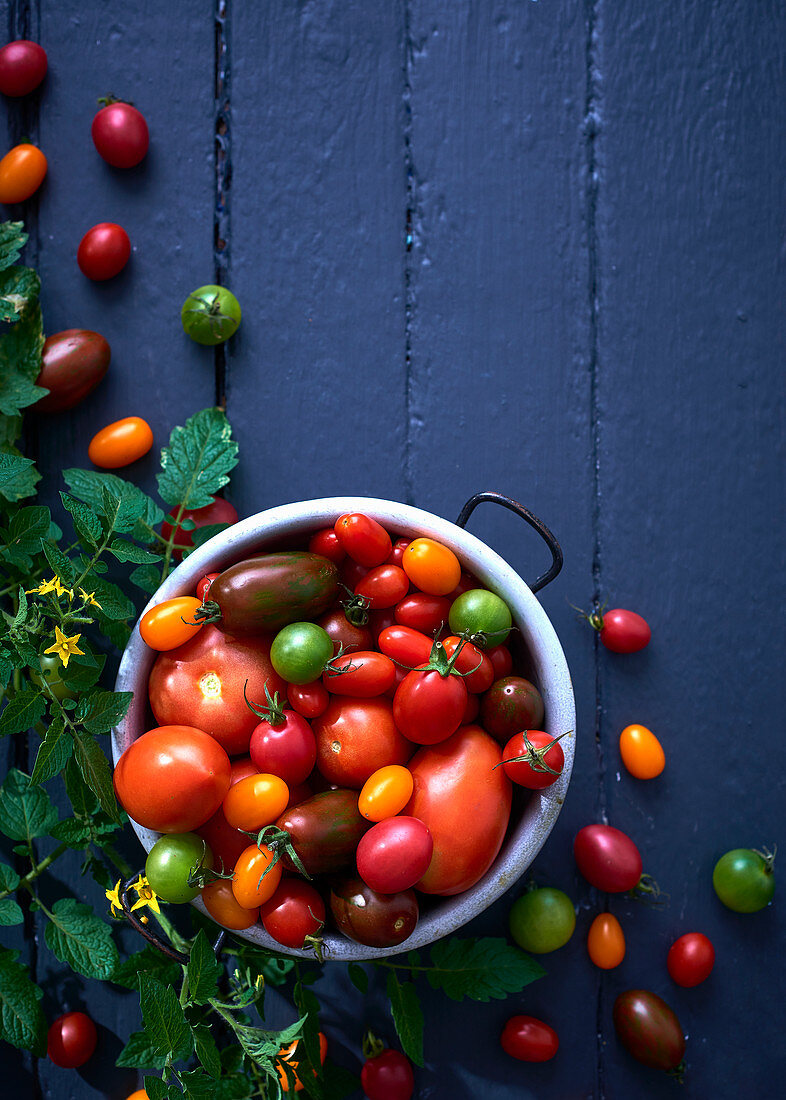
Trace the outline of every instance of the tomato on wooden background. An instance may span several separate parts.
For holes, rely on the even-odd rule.
[[[48,389],[49,393],[39,399],[34,406],[37,413],[53,413],[65,411],[75,406],[88,396],[106,375],[111,359],[110,345],[101,334],[89,330],[69,329],[51,335],[44,341],[41,370],[35,384]]]
[[[114,167],[127,169],[135,166],[145,157],[149,146],[149,134],[146,120],[140,111],[130,103],[118,101],[109,101],[94,117],[91,128],[91,135],[96,148],[103,159]]]
[[[555,1056],[559,1047],[559,1039],[555,1030],[541,1020],[531,1016],[519,1015],[509,1019],[505,1025],[500,1040],[502,1048],[508,1055],[522,1061],[537,1063],[547,1061]]]
[[[131,251],[130,240],[124,228],[117,223],[97,223],[87,231],[80,242],[77,252],[77,260],[79,268],[86,277],[94,281],[104,281],[118,275],[130,259]]]
[[[34,91],[41,83],[46,75],[48,64],[46,51],[37,43],[28,40],[20,39],[8,43],[0,49],[0,93],[12,97],[22,97]]]
[[[631,990],[622,993],[617,997],[613,1009],[613,1020],[615,1029],[622,1044],[637,1060],[650,1067],[667,1071],[679,1071],[685,1051],[685,1038],[677,1016],[667,1003],[655,993],[643,990]]]
[[[10,204],[23,202],[39,188],[45,177],[47,170],[47,159],[41,150],[29,143],[22,143],[11,149],[0,161],[0,202]]]
[[[707,936],[702,933],[686,933],[678,938],[672,945],[667,955],[667,969],[675,983],[686,988],[698,985],[709,977],[715,963],[715,951],[713,945]]]
[[[94,1053],[97,1043],[97,1031],[93,1020],[83,1012],[76,1011],[63,1014],[54,1020],[49,1029],[47,1039],[47,1053],[50,1060],[56,1065],[63,1068],[76,1068],[86,1063]]]
[[[606,912],[597,915],[592,922],[588,935],[587,946],[588,953],[592,962],[601,969],[612,969],[619,965],[625,957],[626,945],[623,930],[617,918],[610,913]]]
[[[115,469],[131,464],[149,452],[153,444],[153,433],[149,425],[142,417],[130,416],[109,424],[94,435],[88,447],[88,457],[93,464],[105,469]]]

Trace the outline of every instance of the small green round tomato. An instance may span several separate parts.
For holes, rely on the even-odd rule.
[[[75,697],[75,693],[64,683],[60,676],[62,664],[58,656],[52,655],[40,655],[39,662],[41,670],[40,674],[33,669],[30,673],[30,679],[41,688],[45,681],[57,700],[62,700]]]
[[[756,912],[768,905],[773,896],[775,888],[775,878],[773,870],[774,856],[769,853],[763,853],[749,849],[736,849],[728,852],[721,857],[716,864],[713,873],[713,886],[717,895],[726,907],[734,911],[744,913]]]
[[[163,835],[150,850],[145,865],[145,875],[152,890],[165,901],[173,903],[184,903],[190,901],[199,894],[201,886],[189,886],[188,880],[192,872],[199,867],[211,868],[213,864],[212,852],[202,838],[192,833]]]
[[[481,648],[498,646],[506,640],[512,624],[512,617],[509,609],[503,600],[491,591],[484,589],[472,589],[463,593],[453,601],[449,614],[449,625],[454,634],[483,635],[486,643]],[[479,643],[473,636],[473,642]]]
[[[184,303],[181,312],[181,318],[184,330],[195,342],[207,346],[214,346],[225,341],[235,333],[241,321],[241,309],[237,298],[226,288],[216,285],[207,285],[198,288],[191,293]]]
[[[320,677],[326,664],[334,656],[333,641],[323,628],[312,622],[296,622],[283,627],[275,637],[271,646],[270,657],[274,669],[284,679],[290,683],[299,685],[312,682]]]
[[[509,921],[511,935],[518,945],[528,952],[536,954],[548,953],[564,946],[572,936],[577,921],[572,901],[564,892],[554,888],[543,887],[529,891],[517,899],[510,910]]]

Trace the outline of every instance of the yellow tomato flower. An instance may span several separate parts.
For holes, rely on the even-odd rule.
[[[138,900],[130,907],[132,911],[147,906],[155,912],[160,914],[160,909],[158,903],[158,897],[149,885],[147,878],[141,875],[135,883],[132,883],[130,888],[136,891],[138,895]]]
[[[72,655],[84,655],[84,651],[80,650],[77,644],[81,637],[81,633],[68,637],[62,632],[58,626],[55,626],[55,636],[56,640],[54,644],[45,650],[45,654],[56,653],[59,657],[64,667],[67,667],[69,660]]]
[[[95,591],[88,593],[81,586],[79,589],[79,593],[86,605],[91,605],[96,607],[99,609],[103,609],[95,598]]]
[[[105,891],[105,895],[110,903],[110,908],[111,916],[115,918],[120,918],[124,916],[119,896],[121,880],[119,878],[114,889]]]

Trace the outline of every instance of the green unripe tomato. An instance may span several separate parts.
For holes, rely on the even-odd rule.
[[[184,330],[195,342],[207,346],[214,346],[225,341],[235,333],[241,321],[241,310],[238,300],[228,289],[217,285],[207,285],[198,288],[192,292],[184,302],[181,312],[181,318]]]
[[[453,634],[484,635],[485,641],[481,639],[475,642],[482,648],[493,647],[505,642],[512,624],[511,612],[503,600],[493,592],[485,589],[472,589],[463,593],[453,601],[449,614],[449,624]]]
[[[60,677],[60,672],[62,664],[58,656],[52,655],[40,655],[39,660],[41,672],[39,673],[32,669],[29,675],[32,682],[41,687],[45,682],[56,698],[61,701],[68,698],[74,698],[76,693],[69,688]]]
[[[775,879],[773,870],[774,854],[748,849],[735,849],[724,854],[716,863],[713,873],[713,886],[717,895],[724,905],[735,912],[746,913],[756,912],[768,905],[774,895]]]
[[[154,845],[148,855],[145,866],[145,875],[152,890],[165,901],[173,903],[185,903],[194,899],[200,892],[200,886],[188,886],[188,880],[192,872],[199,867],[212,868],[213,864],[212,852],[202,838],[192,833],[163,835]]]
[[[334,656],[333,641],[323,628],[312,622],[296,622],[283,627],[275,637],[271,646],[270,657],[274,670],[289,683],[298,684],[310,683],[320,677],[327,663]]]
[[[555,888],[544,887],[529,891],[516,900],[510,910],[509,919],[510,932],[516,943],[526,951],[535,954],[549,953],[565,945],[571,937],[575,928],[576,918],[572,901],[565,893]]]

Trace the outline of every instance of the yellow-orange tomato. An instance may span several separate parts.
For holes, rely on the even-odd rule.
[[[136,1090],[126,1098],[128,1100],[149,1100],[147,1092],[143,1089]]]
[[[461,577],[461,566],[455,554],[446,546],[429,538],[421,537],[413,540],[403,552],[401,564],[409,579],[420,591],[437,596],[444,596],[452,592],[457,586]]]
[[[371,821],[378,822],[398,814],[408,803],[413,791],[413,777],[407,768],[399,765],[388,765],[376,770],[365,783],[359,795],[358,808],[362,816]]]
[[[201,605],[201,601],[197,597],[183,596],[164,601],[149,610],[141,619],[139,628],[142,639],[151,648],[157,651],[165,651],[173,649],[187,642],[199,632],[203,624],[194,622],[194,614]]]
[[[233,930],[245,930],[259,921],[259,908],[248,909],[241,907],[235,898],[231,881],[226,879],[220,879],[202,889],[201,897],[207,911],[213,919],[224,927]]]
[[[139,459],[149,451],[153,444],[153,433],[147,422],[140,417],[130,416],[109,424],[93,437],[88,448],[88,456],[95,465],[107,469],[115,469],[129,464]]]
[[[618,921],[611,913],[606,912],[598,915],[594,920],[588,933],[587,948],[590,958],[595,965],[602,969],[613,969],[623,961],[626,949],[624,933]]]
[[[274,822],[286,810],[289,800],[289,788],[285,781],[275,775],[267,773],[258,773],[244,777],[231,786],[223,802],[224,817],[232,828],[247,831],[254,831]]]
[[[661,774],[665,766],[665,754],[660,742],[648,728],[634,724],[626,727],[620,735],[619,743],[622,760],[629,773],[638,779],[652,779]]]
[[[294,1088],[296,1092],[301,1091],[304,1087],[297,1074],[298,1062],[292,1059],[301,1040],[296,1040],[288,1046],[281,1049],[278,1054],[278,1060],[286,1062],[294,1075]],[[327,1051],[327,1040],[324,1033],[318,1032],[320,1063],[324,1064]],[[283,1092],[289,1092],[289,1082],[285,1073],[281,1066],[277,1065],[278,1072]],[[315,1077],[317,1072],[312,1070]]]
[[[282,874],[282,866],[276,855],[266,846],[249,845],[237,859],[232,880],[232,889],[236,900],[240,906],[246,909],[257,908],[271,897],[278,887]],[[265,873],[267,868],[271,869]]]
[[[32,195],[42,183],[47,171],[47,159],[40,149],[28,143],[23,143],[10,150],[0,161],[0,203],[16,203],[24,201]]]

